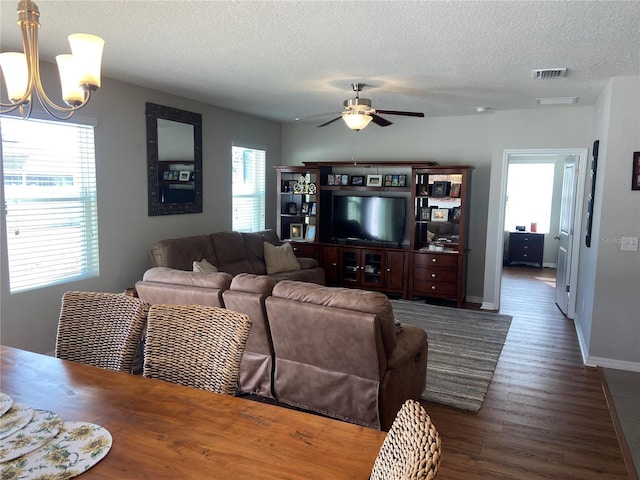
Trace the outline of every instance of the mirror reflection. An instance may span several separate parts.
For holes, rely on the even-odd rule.
[[[148,189],[149,215],[160,215],[202,212],[202,151],[201,115],[173,108],[147,103],[146,113],[147,117],[148,179]]]

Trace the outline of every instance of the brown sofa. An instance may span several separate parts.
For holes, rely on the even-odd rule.
[[[164,267],[192,272],[194,260],[198,262],[205,259],[219,271],[234,275],[241,273],[248,273],[262,275],[268,274],[265,260],[264,247],[265,242],[278,246],[282,244],[274,230],[265,230],[257,233],[224,232],[180,238],[162,240],[155,243],[149,253],[150,267]],[[278,280],[286,279],[303,281],[325,285],[325,273],[316,260],[309,258],[297,258],[301,269],[276,273],[269,275]]]
[[[419,399],[425,387],[428,339],[425,330],[413,325],[397,326],[390,301],[383,293],[352,289],[314,286],[302,282],[282,281],[275,285],[271,295],[265,302],[275,356],[274,388],[278,401],[370,427],[388,430],[405,399]]]
[[[421,328],[410,325],[397,329],[390,301],[383,293],[354,289],[326,287],[303,282],[284,280],[280,281],[268,276],[242,273],[232,277],[225,273],[196,273],[180,272],[172,278],[182,284],[158,286],[149,281],[156,275],[157,268],[147,271],[144,280],[136,285],[140,297],[150,303],[179,303],[216,304],[249,315],[253,322],[241,365],[239,392],[272,398],[279,402],[373,428],[388,429],[401,405],[407,398],[418,399],[425,387],[427,356],[427,335]],[[191,284],[184,283],[188,278]]]

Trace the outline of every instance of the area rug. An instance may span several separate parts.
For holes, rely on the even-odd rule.
[[[395,319],[403,323],[416,325],[427,331],[429,338],[426,388],[422,395],[423,400],[453,407],[458,409],[476,412],[481,408],[511,324],[512,317],[505,315],[431,305],[419,301],[392,300]]]

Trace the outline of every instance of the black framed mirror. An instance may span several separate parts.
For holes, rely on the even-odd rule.
[[[202,118],[200,114],[146,102],[147,157],[148,177],[148,216],[194,213],[202,213]]]

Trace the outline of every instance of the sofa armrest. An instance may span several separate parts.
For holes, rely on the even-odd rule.
[[[298,262],[302,270],[314,268],[319,266],[319,262],[315,259],[314,258],[302,257],[297,257]]]
[[[421,328],[413,325],[403,324],[403,329],[396,335],[397,341],[396,347],[388,360],[387,369],[390,370],[402,367],[406,363],[414,361],[419,362],[423,362],[426,366],[426,358],[420,358],[423,348],[428,344],[428,334]]]

